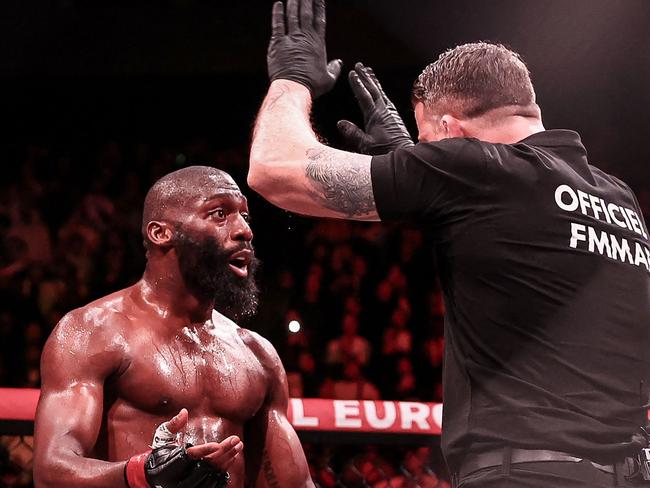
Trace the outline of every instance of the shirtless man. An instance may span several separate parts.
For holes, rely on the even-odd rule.
[[[42,354],[42,390],[36,416],[34,473],[37,487],[171,487],[200,486],[313,487],[302,447],[287,417],[288,395],[286,375],[278,355],[270,343],[252,331],[240,328],[230,320],[253,314],[257,305],[257,289],[253,278],[256,266],[246,198],[229,175],[211,167],[193,166],[168,174],[153,185],[145,199],[142,230],[148,260],[143,278],[134,285],[68,313],[55,328]],[[174,443],[150,452],[154,436],[171,438]]]

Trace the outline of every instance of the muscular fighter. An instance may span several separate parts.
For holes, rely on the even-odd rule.
[[[290,0],[274,4],[271,40],[267,58],[271,84],[257,119],[250,156],[249,185],[272,203],[300,214],[361,220],[408,220],[435,230],[440,277],[446,304],[444,392],[442,447],[455,487],[578,487],[627,486],[643,476],[642,448],[648,445],[647,413],[650,381],[650,241],[636,198],[626,184],[591,165],[577,132],[545,129],[526,65],[517,54],[500,45],[477,43],[459,46],[444,53],[423,71],[414,85],[413,104],[420,143],[415,145],[370,69],[357,64],[349,81],[364,113],[365,131],[345,121],[338,125],[358,153],[337,150],[321,143],[309,124],[312,99],[332,89],[341,62],[326,63],[324,0]]]
[[[142,232],[147,256],[145,274],[136,284],[68,313],[55,328],[41,355],[42,388],[36,416],[34,473],[37,487],[225,487],[313,487],[302,448],[287,418],[288,394],[286,375],[278,355],[270,343],[256,333],[237,326],[232,320],[255,313],[258,292],[254,279],[256,265],[246,198],[229,175],[211,167],[193,166],[165,175],[150,188],[144,203]]]

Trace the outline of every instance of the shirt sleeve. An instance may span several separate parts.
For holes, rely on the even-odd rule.
[[[486,170],[488,154],[480,141],[473,139],[454,138],[432,143],[421,143],[411,148],[399,149],[387,154],[373,157],[371,161],[371,176],[376,207],[381,220],[432,220],[441,219],[466,206],[486,188]]]

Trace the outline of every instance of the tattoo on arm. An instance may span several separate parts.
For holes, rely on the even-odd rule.
[[[346,161],[341,161],[340,155],[335,162],[327,153],[329,149],[307,149],[307,155],[308,163],[306,167],[306,175],[315,189],[315,194],[321,201],[325,207],[343,214],[350,218],[367,215],[376,211],[369,168],[350,164]]]
[[[252,136],[254,140],[257,135],[259,124],[259,116],[264,112],[273,108],[282,97],[286,94],[287,90],[285,87],[282,87],[279,93],[274,96],[265,98],[261,107],[253,129],[253,134]]]
[[[288,91],[286,87],[281,87],[280,89],[280,93],[272,97],[269,97],[265,99],[263,103],[260,111],[268,110],[273,108],[280,98],[282,98],[287,92]]]
[[[272,463],[267,449],[264,449],[262,456],[262,464],[263,472],[267,482],[268,486],[275,488],[280,488],[280,485],[278,481],[277,477],[273,469]]]

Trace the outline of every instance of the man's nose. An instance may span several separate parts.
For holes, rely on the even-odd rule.
[[[253,232],[250,226],[246,220],[242,215],[238,215],[236,221],[233,225],[231,235],[231,239],[236,240],[251,241],[253,238]]]

